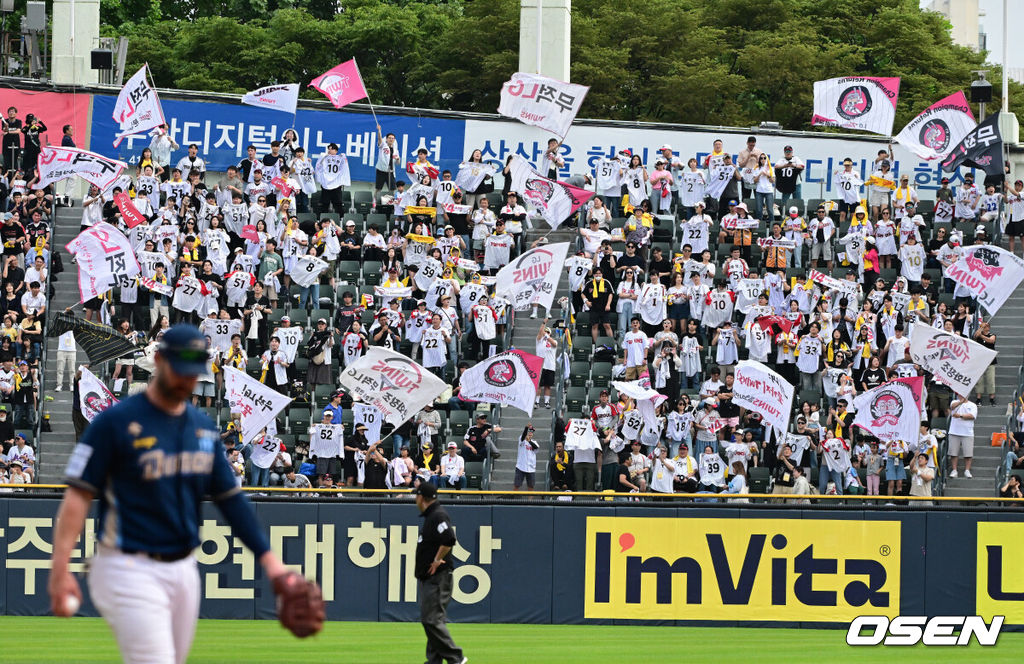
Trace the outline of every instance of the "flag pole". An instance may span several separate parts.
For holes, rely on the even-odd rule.
[[[367,90],[367,96],[366,94],[367,103],[371,111],[371,113],[374,119],[375,125],[379,125],[379,122],[376,117],[374,109]],[[365,82],[362,77],[357,60],[353,58],[354,63],[358,74],[359,74],[360,81],[366,91]]]

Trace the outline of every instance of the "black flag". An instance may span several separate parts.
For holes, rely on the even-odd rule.
[[[942,169],[947,172],[954,172],[958,167],[965,165],[983,170],[988,175],[996,176],[1004,174],[1003,155],[1003,145],[998,126],[998,120],[999,114],[994,114],[976,126],[948,155],[942,162]]]
[[[95,365],[109,360],[131,355],[140,350],[125,337],[111,327],[79,318],[72,313],[63,311],[57,313],[49,322],[47,326],[47,337],[58,337],[65,332],[70,331],[74,332],[76,341],[85,351],[91,364]]]

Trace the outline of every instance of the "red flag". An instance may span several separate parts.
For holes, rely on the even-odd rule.
[[[252,224],[247,224],[242,227],[242,232],[238,235],[243,239],[248,239],[254,242],[259,242],[259,238],[256,225]]]
[[[308,87],[313,87],[323,93],[332,103],[337,108],[342,108],[348,104],[368,97],[356,62],[354,58],[338,65],[311,81]]]
[[[432,166],[423,167],[424,172],[432,179],[437,179],[440,173],[436,167]],[[406,171],[409,174],[415,174],[418,167],[415,162],[407,162]]]
[[[141,224],[146,223],[146,218],[137,210],[127,193],[122,192],[115,195],[114,200],[124,221],[129,229]]]
[[[281,193],[285,197],[289,197],[292,193],[293,189],[279,176],[272,179],[271,182]]]

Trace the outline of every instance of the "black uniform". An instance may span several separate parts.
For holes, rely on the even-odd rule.
[[[453,587],[453,558],[450,550],[434,574],[430,576],[430,567],[441,546],[455,547],[456,538],[450,519],[446,511],[435,501],[428,506],[421,515],[424,519],[421,529],[416,551],[415,575],[418,580],[418,595],[420,599],[421,619],[427,638],[426,653],[428,664],[447,662],[462,662],[463,652],[454,642],[446,626],[446,608],[451,599]]]

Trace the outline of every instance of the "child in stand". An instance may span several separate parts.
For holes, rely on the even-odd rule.
[[[866,457],[866,469],[867,495],[879,495],[880,474],[882,466],[882,457],[878,449],[878,441],[872,441],[870,445],[870,450]]]

